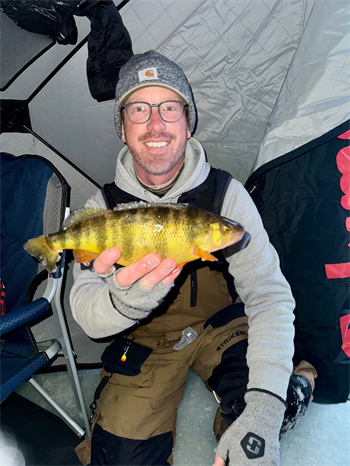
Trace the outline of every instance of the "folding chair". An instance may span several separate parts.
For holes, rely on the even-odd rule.
[[[5,153],[0,153],[1,195],[1,248],[0,279],[5,288],[6,297],[0,323],[0,336],[2,343],[0,366],[0,400],[1,404],[23,381],[28,381],[50,404],[79,437],[90,436],[90,427],[69,335],[61,302],[61,292],[65,266],[65,254],[63,253],[55,274],[50,274],[24,250],[23,245],[28,239],[44,234],[52,233],[59,230],[69,210],[68,205],[70,188],[62,176],[48,160],[39,156],[29,155],[15,156]],[[51,365],[60,354],[64,356],[80,417],[83,421],[85,430],[74,421],[37,382],[33,376],[40,368]],[[50,317],[54,315],[58,337],[44,342],[37,342],[31,329],[33,325]],[[38,297],[38,289],[44,288],[43,283],[47,283],[42,296]]]

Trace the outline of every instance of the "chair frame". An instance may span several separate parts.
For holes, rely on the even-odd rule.
[[[63,271],[65,267],[65,250],[61,255],[60,266],[54,274],[49,274],[48,279],[48,284],[43,295],[48,301],[53,303],[52,310],[56,328],[58,332],[59,350],[63,352],[68,374],[73,391],[79,414],[83,421],[85,427],[85,431],[73,420],[32,377],[29,382],[50,404],[59,414],[64,421],[76,432],[79,437],[83,437],[86,433],[88,437],[91,434],[90,425],[83,394],[75,361],[74,357],[75,355],[70,340],[69,332],[66,324],[65,315],[61,302],[63,278]],[[49,355],[48,353],[52,347],[44,351]],[[54,340],[54,346],[58,341]]]

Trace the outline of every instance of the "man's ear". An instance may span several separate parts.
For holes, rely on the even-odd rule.
[[[121,131],[122,135],[121,136],[121,140],[126,144],[125,130],[124,127],[123,120],[121,123]]]
[[[187,139],[190,139],[191,137],[191,133],[188,126],[187,129]]]

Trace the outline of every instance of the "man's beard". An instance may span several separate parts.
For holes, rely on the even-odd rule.
[[[178,151],[174,153],[171,159],[166,161],[169,162],[164,166],[158,168],[156,163],[152,163],[159,161],[159,154],[155,154],[150,161],[150,157],[145,157],[132,149],[128,146],[131,154],[135,162],[147,173],[151,175],[165,175],[171,171],[183,158],[187,143],[187,138],[182,147],[179,147]],[[175,137],[166,132],[162,132],[154,134],[148,133],[137,140],[142,143],[148,140],[153,136],[156,139],[162,139],[171,142]]]

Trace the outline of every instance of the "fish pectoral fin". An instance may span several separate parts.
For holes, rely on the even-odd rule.
[[[184,267],[185,263],[181,263],[183,264],[178,264],[174,270],[172,271],[170,275],[172,275],[179,271],[180,270]]]
[[[84,250],[73,250],[73,254],[74,256],[75,262],[79,263],[90,262],[96,258],[99,254]]]
[[[201,258],[203,262],[204,261],[217,261],[218,259],[207,251],[205,251],[198,246],[195,246],[192,252],[192,254],[197,256]]]

